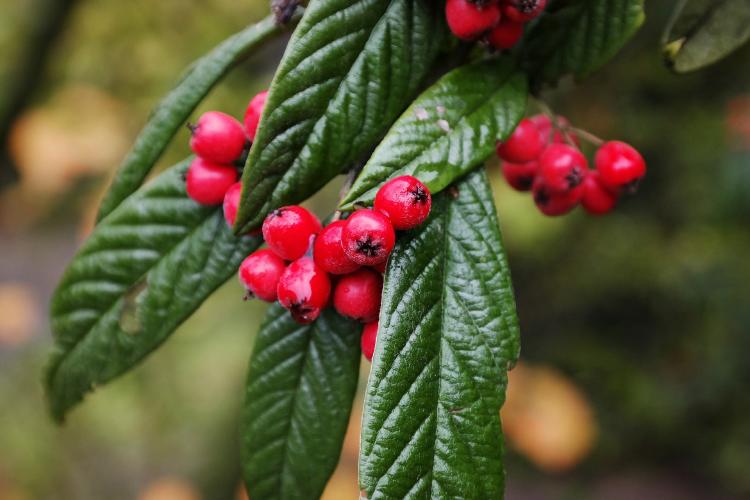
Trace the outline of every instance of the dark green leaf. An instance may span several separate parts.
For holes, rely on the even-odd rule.
[[[563,76],[571,74],[578,78],[586,76],[614,56],[637,30],[645,19],[643,8],[644,0],[578,0],[562,1],[558,0],[552,4],[527,35],[522,50],[522,59],[527,70],[535,82],[555,82]]]
[[[120,166],[100,206],[97,220],[101,220],[112,211],[131,194],[138,189],[175,134],[193,111],[213,87],[234,66],[265,42],[285,30],[275,24],[273,16],[269,16],[263,20],[230,37],[206,55],[193,63],[183,75],[175,88],[167,94],[152,112],[149,120],[136,139],[135,144]],[[295,23],[301,16],[300,11],[292,18]]]
[[[360,454],[360,486],[369,498],[502,499],[504,483],[502,430],[498,412],[504,399],[508,371],[516,361],[519,351],[519,333],[513,293],[492,198],[485,172],[480,169],[457,184],[457,193],[446,192],[435,198],[431,218],[421,228],[401,236],[390,259],[384,289],[377,345],[366,394]]]
[[[243,472],[249,495],[253,500],[276,499],[318,499],[338,462],[357,384],[360,355],[359,340],[361,325],[343,318],[329,308],[312,325],[299,325],[292,320],[288,312],[277,304],[273,304],[256,340],[249,370],[242,422],[242,452]]]
[[[237,219],[237,228],[252,229],[260,225],[267,212],[279,206],[298,202],[306,198],[370,150],[414,95],[433,63],[445,32],[441,3],[430,0],[314,0],[309,6],[290,42],[272,84],[257,136],[250,153],[243,177],[243,196]]]
[[[670,28],[665,41],[664,50],[668,64],[678,73],[693,71],[718,61],[750,40],[750,3],[746,0],[692,0],[678,4],[679,11],[674,23]]]
[[[350,209],[355,201],[370,205],[379,186],[389,178],[401,175],[414,175],[424,182],[434,194],[487,159],[494,150],[496,141],[504,138],[511,133],[524,113],[527,100],[526,78],[506,60],[490,60],[462,67],[450,72],[419,96],[393,126],[371,157],[342,203],[343,208]]]
[[[70,264],[52,298],[51,323],[56,345],[46,372],[46,388],[52,414],[58,420],[88,392],[131,368],[158,346],[220,285],[233,275],[242,259],[259,245],[261,238],[235,237],[224,221],[221,208],[200,206],[186,196],[183,177],[188,160],[162,174],[127,199],[98,225]]]

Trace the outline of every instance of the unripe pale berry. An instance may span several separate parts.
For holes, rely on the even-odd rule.
[[[361,341],[361,349],[363,354],[368,361],[371,361],[374,353],[378,330],[378,322],[374,321],[365,325],[362,332]]]
[[[229,227],[233,227],[235,222],[240,200],[242,186],[241,182],[233,183],[226,192],[223,202],[223,209],[224,217]]]
[[[249,103],[244,116],[244,125],[246,134],[250,141],[254,141],[260,119],[267,97],[268,91],[266,90],[255,95]]]
[[[588,213],[594,215],[602,215],[607,213],[614,209],[618,200],[618,196],[601,184],[598,170],[593,170],[589,172],[583,184],[584,188],[581,204]]]
[[[342,242],[345,253],[350,260],[362,265],[372,266],[383,262],[387,259],[395,244],[395,232],[392,224],[385,214],[369,209],[360,209],[353,213],[346,221],[342,234]]]
[[[545,146],[545,142],[539,130],[531,120],[525,118],[520,121],[518,125],[509,138],[504,141],[497,144],[496,151],[499,157],[504,160],[515,163],[525,163],[536,159],[542,152]]]
[[[414,228],[424,222],[429,215],[431,204],[431,195],[429,189],[414,176],[399,176],[387,182],[378,190],[374,202],[374,208],[388,216],[394,228],[398,230],[406,230]]]
[[[566,192],[581,185],[588,172],[588,163],[585,156],[577,149],[566,144],[550,144],[539,158],[539,177],[543,179],[544,184],[551,192],[556,193]]]
[[[363,268],[350,274],[342,276],[336,284],[333,295],[333,304],[338,313],[344,316],[367,323],[377,319],[380,309],[383,280],[381,275],[375,271],[368,268]]]
[[[481,6],[468,0],[447,0],[446,5],[446,19],[449,27],[453,34],[459,38],[466,40],[471,40],[479,36],[493,27],[500,19],[500,9],[496,2],[489,2]]]
[[[531,190],[533,183],[538,171],[538,161],[533,161],[519,164],[504,161],[501,166],[502,172],[509,185],[518,191],[527,191]]]
[[[210,111],[203,114],[195,125],[189,125],[191,132],[190,147],[195,154],[211,162],[225,164],[230,164],[237,160],[242,154],[246,141],[245,133],[240,122],[231,116],[221,112]]]
[[[271,212],[264,221],[262,228],[262,234],[268,246],[282,258],[288,260],[294,260],[303,256],[307,251],[310,245],[310,238],[321,230],[321,225],[316,216],[303,207],[297,205],[282,207]]]
[[[540,15],[546,7],[547,0],[509,0],[502,10],[503,17],[518,23],[524,23],[532,20]]]
[[[564,192],[553,192],[545,185],[542,177],[536,177],[532,188],[534,201],[539,210],[544,214],[550,216],[558,216],[569,212],[577,206],[581,199],[583,192],[583,184]]]
[[[277,298],[277,286],[280,278],[286,268],[286,262],[269,249],[261,249],[251,254],[243,260],[239,268],[238,275],[240,281],[249,293],[263,301],[274,302]]]
[[[322,229],[315,239],[313,250],[314,261],[324,270],[329,273],[337,275],[350,273],[359,269],[360,265],[350,260],[345,253],[342,244],[342,234],[346,221],[338,220],[330,224]]]
[[[331,284],[328,274],[324,271],[309,257],[303,257],[291,263],[280,277],[277,287],[278,302],[290,312],[294,320],[300,323],[309,323],[317,319],[321,310],[328,304],[331,288]]]
[[[511,20],[503,18],[488,34],[486,38],[488,43],[493,47],[499,50],[508,49],[512,48],[521,38],[523,36],[524,28],[522,23],[515,22]]]
[[[599,171],[601,183],[612,190],[634,190],[641,179],[645,176],[646,170],[645,160],[635,148],[621,141],[610,141],[603,144],[597,151],[595,155],[595,167]]]
[[[198,203],[205,205],[218,205],[223,202],[225,194],[231,185],[236,181],[237,175],[237,170],[232,166],[211,163],[197,156],[191,163],[186,176],[186,190],[189,197]]]

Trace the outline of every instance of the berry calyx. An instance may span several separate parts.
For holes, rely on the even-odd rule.
[[[502,12],[503,16],[517,23],[524,23],[532,20],[540,15],[546,7],[547,0],[510,0],[507,5],[504,6]]]
[[[483,5],[479,5],[469,0],[447,0],[446,5],[446,19],[449,27],[453,34],[459,38],[466,40],[471,40],[476,38],[496,25],[500,19],[501,14],[500,9],[496,2],[489,2]]]
[[[520,121],[518,125],[509,138],[504,141],[497,144],[496,149],[498,156],[503,160],[515,163],[525,163],[536,159],[542,152],[545,146],[545,142],[539,130],[530,119],[526,118]]]
[[[501,169],[506,180],[511,187],[518,191],[527,191],[531,190],[535,178],[538,171],[538,161],[532,161],[525,163],[520,163],[502,162]]]
[[[406,230],[411,229],[419,225],[427,219],[431,206],[431,195],[429,189],[414,176],[401,176],[388,181],[378,190],[374,202],[374,208],[388,216],[394,228],[398,230]]]
[[[581,200],[581,204],[588,213],[594,215],[602,215],[607,213],[614,209],[618,200],[618,196],[614,193],[608,190],[600,181],[600,174],[596,169],[589,172],[583,184],[583,195]]]
[[[205,205],[216,205],[221,204],[228,189],[236,180],[237,176],[237,172],[234,167],[212,163],[202,158],[196,157],[191,163],[186,176],[186,190],[189,197],[198,203]]]
[[[370,209],[361,209],[354,212],[346,221],[342,234],[342,242],[345,253],[349,259],[361,265],[373,266],[385,261],[395,245],[395,232],[393,226],[388,217],[381,213]]]
[[[210,111],[203,114],[195,125],[188,125],[191,131],[190,148],[197,155],[213,163],[230,164],[237,160],[242,154],[246,140],[243,128],[239,121],[227,114],[215,111]]]
[[[619,141],[610,141],[603,144],[597,151],[595,155],[595,167],[599,171],[601,183],[610,189],[617,190],[634,191],[641,179],[645,176],[646,170],[645,160],[637,150],[626,143]]]
[[[280,278],[286,268],[286,262],[269,249],[262,249],[251,254],[243,260],[239,268],[238,275],[240,281],[248,291],[249,294],[267,302],[274,302],[277,298],[277,286]]]
[[[577,206],[581,199],[583,192],[583,184],[577,187],[563,192],[554,192],[547,187],[541,177],[537,177],[534,182],[532,189],[534,201],[539,210],[544,214],[550,216],[558,216],[569,212]]]
[[[310,257],[303,257],[291,263],[282,274],[277,284],[277,294],[278,300],[283,307],[289,310],[294,320],[300,323],[309,323],[315,320],[319,316],[321,309],[327,305],[331,290],[331,285],[329,277]]]
[[[235,182],[226,191],[223,202],[223,209],[224,217],[229,227],[233,227],[235,222],[240,200],[242,186],[241,182]]]
[[[523,36],[524,30],[523,24],[506,18],[502,18],[498,25],[491,30],[486,37],[487,42],[493,47],[499,50],[509,49],[513,47],[520,39]]]
[[[306,253],[310,245],[310,238],[321,230],[321,225],[317,217],[303,207],[294,205],[282,207],[271,212],[266,218],[262,226],[262,234],[269,247],[282,258],[288,260],[298,259]]]
[[[539,159],[539,175],[547,189],[555,194],[569,191],[581,185],[586,177],[588,170],[588,163],[584,155],[577,149],[566,144],[551,144],[542,154]]]
[[[378,330],[378,322],[374,321],[365,325],[362,332],[361,341],[361,349],[363,354],[368,361],[371,361],[374,353]]]
[[[333,304],[337,312],[343,316],[358,320],[366,323],[376,320],[379,315],[383,282],[382,276],[375,271],[367,268],[363,268],[359,270],[341,277],[335,287],[333,295]]]
[[[268,91],[266,90],[255,95],[249,103],[244,116],[244,125],[246,134],[250,141],[254,141],[260,119],[267,97]]]
[[[332,223],[322,229],[315,239],[313,247],[313,256],[316,263],[324,270],[329,273],[337,275],[350,273],[359,269],[360,265],[350,260],[345,253],[342,244],[342,234],[346,221],[340,220]]]

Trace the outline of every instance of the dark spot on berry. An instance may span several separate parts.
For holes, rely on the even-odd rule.
[[[272,211],[271,214],[272,215],[275,217],[280,217],[283,215],[284,211],[282,208],[280,208]]]
[[[516,0],[516,8],[521,12],[525,14],[532,13],[538,6],[540,0]]]
[[[534,179],[533,176],[527,176],[523,177],[519,177],[517,181],[518,186],[523,189],[526,190],[530,188],[531,188]]]
[[[569,189],[574,188],[582,183],[584,179],[584,175],[580,168],[574,168],[570,173],[565,176],[565,179],[568,184]]]
[[[550,202],[550,196],[546,189],[540,189],[535,193],[534,194],[534,199],[536,203],[543,206]]]
[[[411,203],[418,204],[416,203],[425,204],[428,200],[428,196],[426,190],[420,186],[416,186],[410,193],[413,199]]]
[[[365,238],[361,239],[356,242],[357,246],[356,252],[369,257],[374,257],[378,256],[382,253],[382,249],[383,245],[379,242],[373,241],[370,235],[367,235]]]
[[[308,320],[310,314],[315,312],[315,308],[310,307],[298,302],[291,304],[290,311],[291,314],[295,319]]]
[[[243,296],[243,301],[245,301],[250,300],[255,298],[255,296],[251,291],[247,290]]]

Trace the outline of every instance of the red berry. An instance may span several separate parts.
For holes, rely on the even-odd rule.
[[[302,257],[289,265],[280,277],[277,287],[278,300],[283,307],[290,311],[293,318],[300,323],[309,323],[313,321],[319,316],[321,309],[327,305],[331,289],[330,277],[309,257]]]
[[[531,190],[532,185],[538,171],[538,161],[532,161],[525,163],[520,163],[502,162],[502,172],[509,185],[518,191],[527,191]]]
[[[382,274],[386,273],[387,264],[387,260],[386,260],[381,263],[370,266],[369,267]]]
[[[375,271],[367,268],[363,268],[355,272],[341,277],[335,287],[333,295],[333,304],[338,313],[343,316],[359,320],[366,323],[376,320],[379,315],[383,282],[382,276]]]
[[[600,176],[598,171],[592,169],[589,173],[583,183],[584,189],[583,195],[581,203],[586,212],[593,215],[600,215],[608,213],[616,206],[618,198],[616,194],[611,192],[602,185],[600,181]]]
[[[581,185],[587,175],[588,169],[588,163],[584,155],[577,149],[566,144],[551,144],[542,154],[539,159],[539,176],[542,178],[545,185],[551,192],[559,193],[568,191]]]
[[[503,16],[517,23],[524,23],[532,20],[540,15],[546,7],[547,0],[509,0],[502,10]]]
[[[497,26],[490,31],[486,38],[490,45],[498,50],[509,49],[513,47],[520,39],[523,35],[524,29],[523,24],[504,18],[503,18]]]
[[[261,300],[269,302],[274,302],[277,298],[277,286],[280,278],[286,268],[286,263],[272,251],[268,249],[262,249],[251,254],[244,259],[239,268],[238,276],[240,281],[251,294]]]
[[[361,349],[363,354],[368,361],[372,360],[373,355],[377,338],[378,326],[378,322],[374,321],[365,325],[362,332],[361,341]]]
[[[568,119],[561,115],[557,115],[556,120],[557,126],[553,129],[551,120],[547,115],[539,114],[529,118],[537,127],[542,135],[545,143],[567,143],[565,136],[561,129],[567,129],[570,127],[570,123]],[[575,145],[579,146],[580,144],[578,137],[572,130],[568,130],[567,134],[570,139]]]
[[[186,176],[186,190],[189,197],[200,204],[207,205],[216,205],[221,204],[228,189],[236,181],[237,175],[237,170],[233,167],[209,162],[197,156],[191,163]]]
[[[215,163],[230,164],[238,159],[241,155],[245,146],[246,138],[242,125],[232,116],[216,111],[210,111],[203,114],[195,125],[189,125],[192,135],[190,141],[190,146],[193,152],[204,159]]]
[[[500,9],[496,2],[491,2],[481,6],[469,0],[447,0],[446,5],[446,17],[448,25],[453,34],[459,38],[466,40],[471,40],[477,37],[497,24],[500,19]]]
[[[378,190],[374,202],[374,209],[382,212],[389,217],[394,229],[401,230],[411,229],[419,225],[427,219],[431,206],[431,195],[429,189],[414,176],[401,176],[388,181]]]
[[[359,269],[360,265],[355,263],[348,258],[343,250],[342,241],[342,231],[347,221],[338,220],[323,228],[315,239],[313,250],[314,261],[324,270],[329,273],[338,275],[350,273]]]
[[[525,163],[536,159],[542,152],[545,146],[545,142],[539,130],[530,119],[522,119],[510,137],[503,142],[498,143],[496,149],[498,156],[504,160],[515,163]]]
[[[555,193],[548,188],[541,177],[537,177],[532,187],[534,202],[542,213],[549,216],[556,216],[565,214],[575,208],[580,201],[583,193],[583,186],[582,184],[577,187],[564,192]]]
[[[233,227],[235,222],[241,194],[242,186],[241,182],[233,183],[226,192],[223,202],[223,211],[225,219],[229,227]]]
[[[644,159],[636,149],[622,141],[610,141],[603,144],[597,151],[595,155],[595,165],[600,175],[600,183],[613,190],[618,190],[622,189],[633,190],[646,173],[646,165]]]
[[[368,209],[360,209],[353,213],[346,221],[342,234],[342,241],[344,250],[349,259],[359,264],[369,266],[376,265],[385,261],[391,252],[395,244],[395,233],[392,223],[384,214]]]
[[[306,253],[310,245],[310,238],[321,230],[321,225],[317,217],[303,207],[297,205],[282,207],[271,212],[264,221],[262,228],[262,234],[268,246],[282,258],[288,260],[298,259]]]
[[[268,92],[267,89],[255,95],[249,103],[244,116],[244,125],[246,134],[250,141],[254,141],[262,112],[265,105]]]

